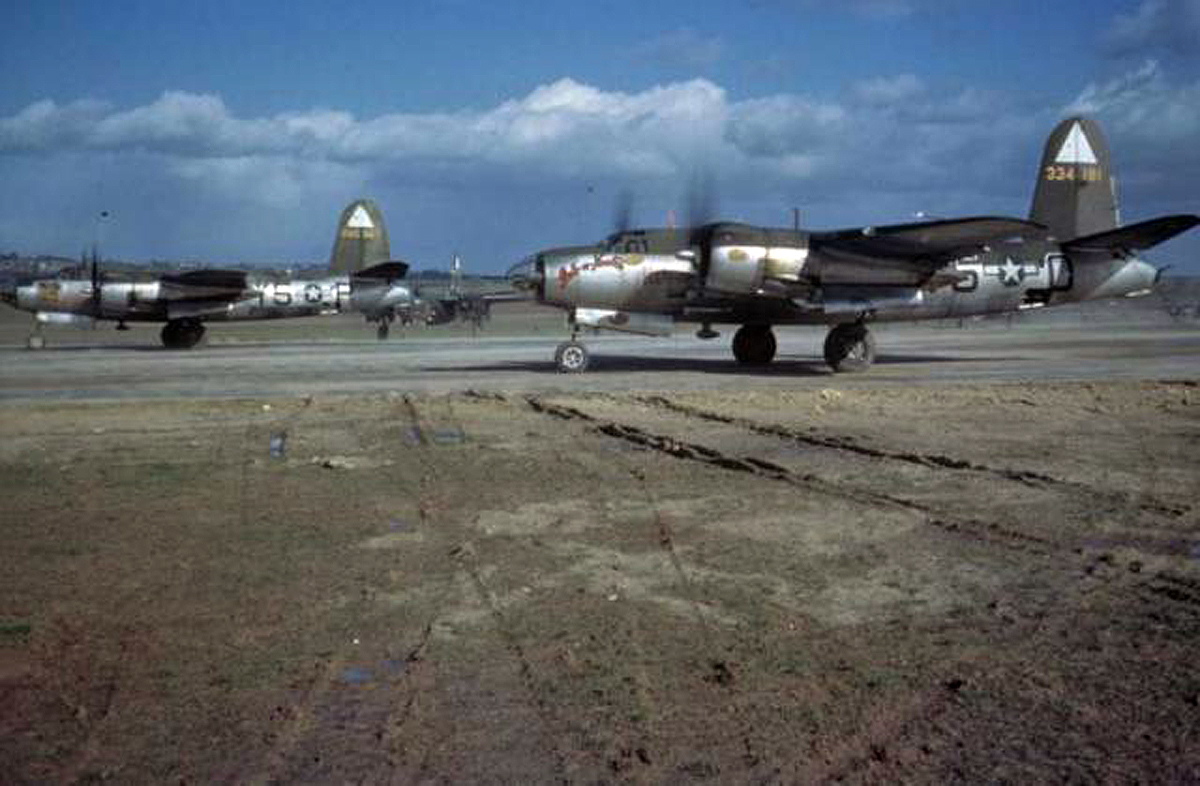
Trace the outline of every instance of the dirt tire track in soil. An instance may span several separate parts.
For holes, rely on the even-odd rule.
[[[811,446],[850,452],[872,458],[901,461],[934,470],[961,471],[987,474],[1037,488],[1049,487],[1107,501],[1119,507],[1130,508],[1176,522],[1192,510],[1188,506],[1168,505],[1148,494],[1136,495],[1125,492],[1099,489],[1086,484],[1031,471],[992,467],[939,454],[926,454],[891,451],[859,445],[849,437],[808,435],[780,424],[762,423],[746,418],[729,416],[680,403],[662,395],[621,397],[606,393],[602,397],[621,403],[630,401],[685,416],[742,428],[757,434]],[[1069,548],[1073,546],[996,524],[972,519],[964,522],[935,517],[926,523],[947,531],[976,533],[981,540],[997,542],[1004,538],[1015,544],[1023,543],[1035,553],[1040,547]],[[918,509],[935,516],[932,509],[918,504]]]
[[[1200,621],[1200,580],[1177,575],[1167,571],[1158,571],[1152,579],[1138,583],[1138,587],[1159,598],[1165,598],[1179,604],[1179,608],[1195,617],[1196,621]]]
[[[761,435],[770,436],[810,446],[848,452],[872,458],[894,460],[929,468],[985,473],[1033,487],[1062,484],[1067,482],[1039,472],[992,467],[945,455],[894,451],[862,445],[847,436],[827,436],[800,432],[779,424],[762,423],[746,418],[729,416],[680,403],[661,395],[631,397],[632,401],[702,420],[736,426]]]
[[[263,757],[259,771],[248,781],[258,783],[272,783],[287,782],[289,773],[296,773],[294,762],[290,757],[317,722],[318,709],[337,681],[336,677],[346,666],[348,661],[337,653],[330,653],[325,659],[324,668],[315,668],[299,695],[286,706],[280,705],[271,715],[285,719],[282,729],[274,733],[271,746]],[[252,467],[256,466],[263,435],[270,437],[281,433],[285,441],[281,459],[286,455],[286,440],[292,439],[305,414],[311,411],[313,400],[309,397],[304,399],[302,408],[284,419],[282,428],[277,424],[248,423],[245,436],[246,450],[242,465],[243,477],[239,499],[241,527],[245,528],[249,523],[248,514],[253,509],[250,476]]]
[[[1140,594],[1134,574],[1127,571],[1095,571],[1096,560],[1111,559],[1105,554],[1097,555],[1089,553],[1086,540],[1074,542],[1054,540],[975,518],[963,519],[943,514],[929,506],[903,499],[864,491],[808,475],[798,475],[778,465],[750,457],[734,458],[708,447],[680,441],[668,436],[651,434],[637,427],[595,417],[576,407],[550,402],[538,396],[530,395],[524,399],[533,411],[562,420],[579,422],[594,433],[621,440],[683,460],[696,461],[730,471],[747,473],[782,482],[809,491],[847,498],[869,505],[884,505],[920,514],[922,523],[950,536],[1041,558],[1058,560],[1061,567],[1082,577],[1088,576],[1110,587]],[[1144,590],[1175,601],[1181,600],[1181,590],[1160,586]],[[1061,480],[1062,487],[1092,494],[1094,490],[1081,484]],[[1122,503],[1130,502],[1125,495],[1121,495]],[[607,394],[600,398],[614,398]]]
[[[516,663],[521,682],[529,701],[542,725],[541,734],[553,764],[555,779],[561,782],[566,780],[567,766],[563,751],[556,740],[556,731],[565,725],[555,718],[550,703],[539,689],[532,665],[518,637],[507,620],[495,595],[488,586],[480,570],[473,544],[469,542],[453,550],[453,555],[465,569],[479,600],[487,610],[509,653]]]
[[[623,617],[632,633],[627,643],[633,650],[633,658],[621,659],[624,666],[632,663],[633,683],[637,689],[635,693],[639,712],[637,718],[628,718],[623,721],[634,729],[631,734],[613,733],[623,741],[612,746],[608,757],[607,771],[642,783],[648,775],[642,770],[634,771],[634,767],[650,767],[653,760],[650,752],[655,747],[652,741],[663,737],[656,730],[657,723],[653,720],[661,717],[661,711],[652,698],[652,681],[644,665],[650,660],[641,645],[647,632],[639,614],[627,613]],[[658,545],[667,552],[677,574],[685,585],[689,583],[674,552],[668,523],[662,517],[647,488],[644,474],[635,468],[627,473],[640,482],[647,496],[649,506],[654,514]],[[512,410],[520,406],[501,393],[469,389],[462,394],[464,399],[501,403]],[[556,466],[574,465],[585,476],[592,475],[596,470],[569,453],[552,447]],[[580,727],[584,737],[596,737],[595,728]],[[701,610],[696,606],[696,615],[703,632],[707,633]],[[598,518],[604,519],[606,512],[597,504],[595,512]]]
[[[419,752],[419,762],[411,764],[409,740],[419,740],[430,735],[427,728],[418,728],[415,733],[410,730],[419,710],[419,699],[424,693],[432,691],[437,681],[437,668],[426,656],[437,622],[445,614],[459,569],[455,565],[454,549],[445,542],[434,552],[439,555],[437,568],[446,574],[441,590],[432,603],[433,610],[417,644],[407,652],[403,683],[407,688],[407,696],[386,719],[385,737],[393,779],[406,769],[409,781],[426,777],[431,769],[430,759],[436,746],[427,743]],[[423,463],[427,468],[438,461],[437,452],[432,450],[421,424],[423,418],[412,396],[404,395],[397,412],[397,419],[407,419],[409,436],[420,435],[416,442]],[[423,472],[418,482],[417,503],[418,516],[422,530],[434,535],[446,530],[430,527],[432,513],[438,506],[430,487],[431,472]],[[453,542],[456,538],[451,534],[444,540]]]
[[[635,634],[630,636],[628,643],[634,650],[634,658],[621,661],[627,666],[631,659],[636,666],[632,668],[640,717],[624,721],[635,729],[632,734],[623,735],[616,731],[613,736],[624,739],[610,748],[607,764],[608,772],[644,783],[645,772],[632,770],[636,765],[648,766],[653,762],[648,748],[653,748],[653,744],[647,741],[662,737],[654,731],[655,724],[650,721],[661,714],[651,698],[652,682],[644,666],[648,659],[641,645],[645,630],[637,614],[625,614],[626,623]],[[520,406],[502,393],[469,389],[461,394],[464,399],[499,403],[512,410]],[[553,448],[557,458],[555,463],[560,466],[571,465],[578,467],[583,475],[591,475],[595,470],[568,453]],[[581,726],[580,731],[585,738],[597,738],[598,742],[607,743],[609,738],[599,739],[594,728]],[[655,514],[659,545],[662,546],[662,525],[657,508],[651,501],[651,508]],[[630,474],[644,485],[646,480],[636,470],[630,470]],[[680,572],[682,580],[686,581],[677,562],[671,554],[675,569]],[[604,511],[597,509],[598,517],[604,518]],[[570,777],[563,777],[565,781],[570,782]]]
[[[582,421],[595,433],[618,439],[683,460],[695,461],[725,470],[746,473],[781,482],[808,491],[854,501],[870,506],[881,506],[919,514],[924,524],[953,535],[1042,556],[1073,551],[1070,545],[1015,530],[999,524],[972,519],[956,520],[924,504],[823,479],[811,474],[797,474],[775,463],[752,456],[732,457],[706,446],[648,432],[638,427],[594,417],[577,408],[548,402],[538,396],[527,396],[526,401],[534,411],[560,419]]]
[[[703,420],[740,427],[757,434],[810,446],[848,452],[871,458],[898,461],[935,470],[960,471],[987,474],[1035,488],[1056,488],[1069,489],[1167,518],[1176,519],[1186,515],[1192,510],[1189,506],[1169,505],[1147,494],[1139,502],[1129,493],[1096,488],[1087,484],[1034,471],[989,466],[945,455],[894,451],[858,444],[853,438],[844,436],[807,434],[780,424],[758,422],[748,418],[730,416],[680,403],[662,395],[632,396],[625,400]],[[621,401],[617,396],[606,394],[608,398]]]
[[[701,659],[708,669],[700,680],[719,689],[729,685],[734,679],[734,674],[726,660],[712,653],[712,644],[716,639],[716,632],[707,620],[698,596],[696,587],[684,567],[675,545],[675,536],[670,524],[655,501],[644,472],[636,467],[628,471],[639,482],[653,516],[659,546],[666,554],[680,583],[699,629],[701,648],[710,651]],[[743,742],[744,760],[762,764],[766,757],[760,747],[751,741],[754,732],[753,728],[743,728],[741,734]],[[650,758],[644,745],[639,746],[629,745],[622,752],[626,761],[633,762],[634,756],[630,752],[636,752],[637,758],[645,764],[650,764]],[[650,691],[648,677],[643,666],[639,670],[641,697],[644,704],[652,704],[647,697]],[[643,654],[637,637],[633,642],[638,648],[638,654]],[[636,629],[643,627],[634,620]]]
[[[262,768],[252,782],[267,783],[285,782],[317,773],[305,773],[305,767],[321,764],[319,757],[299,761],[296,752],[310,736],[320,734],[323,721],[335,716],[340,724],[347,728],[364,716],[370,715],[372,709],[367,702],[333,698],[340,676],[352,661],[346,652],[334,652],[327,657],[325,668],[318,670],[303,691],[287,709],[278,708],[275,713],[287,719],[283,729],[276,734],[275,742],[264,758]],[[408,650],[404,659],[404,678],[411,677],[411,665],[418,662],[428,642],[436,617],[424,627],[421,639]],[[381,721],[368,720],[362,736],[383,742],[386,736],[390,742],[395,725],[390,714]],[[428,506],[424,487],[415,495],[421,524],[426,524]],[[402,403],[401,418],[415,425],[420,421],[415,409],[406,398]],[[286,421],[288,435],[295,430],[311,401],[306,398],[305,407]],[[417,692],[412,690],[407,701],[401,704],[403,714],[410,711]],[[245,467],[247,474],[253,460],[251,452]],[[389,753],[394,751],[394,745],[380,746]],[[390,771],[395,766],[390,758],[386,765]],[[258,444],[248,438],[248,445]],[[449,590],[449,580],[446,585],[446,595]]]

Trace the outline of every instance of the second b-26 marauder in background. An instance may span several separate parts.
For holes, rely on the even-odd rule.
[[[868,326],[873,322],[975,316],[1150,292],[1161,272],[1136,255],[1197,225],[1200,216],[1178,214],[1120,227],[1108,146],[1096,121],[1070,116],[1052,130],[1043,152],[1029,218],[977,217],[829,231],[766,228],[725,221],[684,228],[621,230],[599,245],[556,248],[536,253],[508,271],[513,286],[568,312],[572,339],[559,345],[554,359],[561,372],[585,371],[590,355],[577,336],[583,327],[667,336],[677,321],[700,323],[699,338],[717,337],[712,324],[738,324],[731,347],[736,360],[745,365],[769,365],[776,352],[774,324],[829,324],[823,357],[834,371],[859,371],[871,366],[877,350]]]
[[[404,310],[413,308],[414,298],[407,287],[397,282],[404,278],[409,265],[390,259],[389,241],[382,214],[374,202],[360,198],[345,208],[339,220],[330,260],[330,275],[324,278],[277,282],[257,279],[248,272],[239,270],[203,269],[165,275],[151,281],[108,281],[103,278],[94,249],[87,280],[39,280],[0,294],[12,306],[35,314],[35,332],[30,338],[30,347],[41,347],[43,340],[39,329],[42,324],[94,325],[97,320],[115,321],[121,330],[129,322],[162,322],[161,341],[166,348],[189,349],[202,340],[207,322],[276,319],[353,311],[378,324],[379,338],[386,338],[389,324]]]

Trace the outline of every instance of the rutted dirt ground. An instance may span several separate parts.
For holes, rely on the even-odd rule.
[[[1184,381],[593,395],[488,393],[178,403],[9,405],[0,418],[0,565],[0,772],[12,782],[562,782],[1197,781],[1200,767],[1200,386]]]

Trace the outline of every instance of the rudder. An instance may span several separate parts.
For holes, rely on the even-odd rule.
[[[1048,226],[1053,236],[1061,242],[1114,229],[1119,225],[1119,219],[1108,144],[1098,124],[1089,118],[1074,116],[1061,121],[1051,133],[1046,143],[1037,176],[1037,183],[1030,213],[1030,219]]]

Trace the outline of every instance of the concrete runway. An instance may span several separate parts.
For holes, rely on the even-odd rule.
[[[16,345],[0,346],[0,401],[180,399],[382,393],[393,391],[438,393],[472,389],[510,391],[575,391],[791,389],[835,384],[844,387],[931,383],[1094,380],[1101,379],[1169,379],[1200,376],[1200,332],[1195,323],[1134,325],[1006,325],[1000,321],[975,324],[967,328],[898,325],[874,327],[880,354],[874,367],[865,374],[832,375],[819,356],[825,331],[819,328],[776,328],[780,351],[773,366],[759,370],[739,368],[728,347],[732,329],[714,341],[700,341],[682,330],[670,340],[608,335],[585,339],[593,354],[591,370],[579,376],[556,373],[551,358],[559,337],[402,338],[384,342],[361,340],[215,343],[192,351],[170,351],[114,333],[112,344],[70,343],[69,333],[44,351],[30,351]]]

